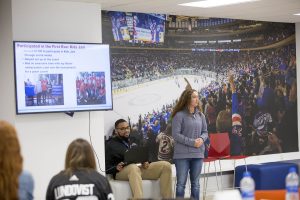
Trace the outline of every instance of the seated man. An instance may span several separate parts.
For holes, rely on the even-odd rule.
[[[125,119],[120,119],[115,122],[115,136],[110,139],[106,144],[106,169],[108,174],[112,174],[116,180],[124,180],[129,181],[130,186],[134,199],[138,199],[143,198],[142,180],[151,180],[160,179],[160,191],[163,198],[172,198],[172,173],[171,164],[165,161],[161,161],[149,163],[150,162],[145,162],[140,166],[134,164],[124,165],[124,155],[127,150],[132,147],[130,140],[130,128]]]

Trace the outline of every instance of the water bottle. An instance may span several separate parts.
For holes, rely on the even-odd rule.
[[[251,173],[246,171],[246,172],[243,173],[243,177],[240,182],[240,187],[242,198],[244,200],[255,200],[255,194],[254,196],[255,188],[255,183],[252,177],[251,178]]]
[[[299,180],[298,176],[296,172],[296,168],[295,167],[291,167],[287,176],[286,177],[285,184],[286,182],[286,195],[285,200],[299,200],[298,185],[299,187]]]

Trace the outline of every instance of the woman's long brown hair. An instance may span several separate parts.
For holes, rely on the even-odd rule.
[[[192,87],[188,80],[184,76],[184,80],[185,80],[187,84],[185,89],[182,93],[178,101],[173,110],[171,117],[173,118],[176,114],[178,112],[182,110],[187,108],[191,101],[191,96],[193,92],[197,92],[196,90],[192,89]],[[202,112],[202,107],[201,109],[200,100],[197,109]]]
[[[172,119],[176,114],[176,113],[182,110],[187,108],[191,101],[191,97],[193,92],[197,92],[196,90],[189,88],[188,88],[184,90],[181,95],[177,103],[174,108],[171,117],[172,115]],[[202,111],[200,103],[200,100],[199,103],[197,107],[198,110],[201,111]]]
[[[94,155],[93,150],[91,146],[86,140],[80,138],[75,140],[69,145],[69,146],[67,150],[65,161],[65,172],[69,175],[71,175],[74,170],[83,169],[91,169],[96,170],[96,164]]]
[[[22,165],[23,161],[22,159],[20,146],[16,131],[12,125],[7,122],[0,120],[0,199],[7,200],[18,200],[18,179],[20,174],[22,170]]]

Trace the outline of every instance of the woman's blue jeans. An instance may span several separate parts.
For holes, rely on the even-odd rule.
[[[191,197],[195,200],[199,200],[200,192],[200,176],[203,162],[203,158],[187,158],[185,159],[174,159],[174,161],[176,168],[176,175],[177,179],[176,190],[176,197],[182,197],[183,199],[185,192],[185,187],[188,175],[188,173],[190,174],[191,190]]]

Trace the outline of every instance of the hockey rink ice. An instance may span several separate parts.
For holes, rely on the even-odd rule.
[[[132,123],[137,123],[140,113],[142,117],[148,112],[152,113],[154,109],[154,111],[161,111],[163,105],[170,104],[174,101],[180,97],[180,95],[185,88],[187,84],[184,79],[184,77],[188,79],[193,89],[199,90],[202,88],[207,86],[211,81],[215,81],[217,79],[204,76],[182,75],[174,76],[145,83],[121,89],[118,93],[113,95],[113,111],[107,111],[104,113],[105,135],[111,135],[115,121],[120,118],[124,118],[127,121],[129,116]]]

